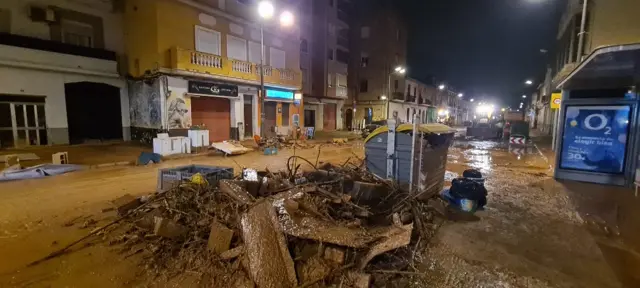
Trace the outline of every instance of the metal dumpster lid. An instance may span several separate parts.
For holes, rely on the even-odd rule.
[[[418,130],[424,133],[441,134],[450,134],[455,133],[455,130],[448,126],[443,124],[435,123],[428,124],[418,124]],[[366,143],[371,139],[375,137],[380,134],[388,132],[388,126],[385,125],[378,128],[369,134],[367,138],[363,141]],[[407,123],[406,124],[402,124],[397,127],[396,131],[401,133],[413,131],[413,124]]]

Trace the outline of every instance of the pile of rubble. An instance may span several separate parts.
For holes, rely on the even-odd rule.
[[[392,282],[405,288],[408,279],[421,275],[415,267],[422,249],[436,230],[431,210],[392,184],[384,182],[355,165],[348,163],[342,166],[323,165],[310,172],[298,172],[299,165],[290,161],[289,171],[278,172],[245,170],[240,180],[222,180],[214,186],[186,183],[166,192],[150,196],[143,205],[141,200],[124,201],[132,205],[120,205],[119,213],[126,215],[122,229],[118,229],[110,243],[120,246],[126,255],[141,254],[147,271],[154,277],[162,275],[171,278],[187,271],[198,274],[201,285],[207,287],[325,287],[363,287],[376,286],[393,287]]]

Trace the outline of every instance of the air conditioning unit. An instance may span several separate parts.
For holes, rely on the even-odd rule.
[[[30,14],[29,14],[32,21],[37,22],[47,22],[52,23],[57,22],[58,18],[56,14],[55,10],[51,9],[52,8],[43,7],[31,6],[30,9]]]

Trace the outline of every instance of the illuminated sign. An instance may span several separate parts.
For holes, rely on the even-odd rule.
[[[629,137],[630,106],[614,105],[610,106],[567,106],[564,122],[564,131],[562,140],[560,166],[561,168],[593,172],[615,174],[622,174],[624,170],[627,146]]]
[[[552,93],[550,109],[560,109],[561,105],[562,95],[562,93]]]
[[[271,99],[287,100],[291,101],[294,100],[294,93],[291,91],[280,90],[266,89],[266,98]]]

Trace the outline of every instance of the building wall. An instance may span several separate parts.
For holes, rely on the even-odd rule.
[[[176,46],[184,49],[195,50],[195,25],[211,29],[221,33],[221,56],[227,57],[227,34],[250,41],[260,43],[260,34],[259,27],[239,18],[232,18],[218,10],[213,10],[213,7],[186,0],[182,1],[170,0],[131,0],[126,3],[127,42],[136,44],[127,45],[127,52],[129,60],[129,73],[135,76],[141,76],[147,71],[156,71],[162,67],[171,67],[171,60],[170,49]],[[267,26],[264,33],[265,45],[265,63],[270,64],[269,48],[274,47],[285,51],[285,67],[299,71],[299,32],[297,27],[285,28],[278,28]],[[226,9],[231,9],[231,4],[236,1],[227,1]],[[184,3],[193,3],[202,9],[196,8]]]
[[[119,77],[117,62],[87,57],[5,45],[0,45],[0,93],[7,94],[45,97],[46,122],[49,134],[49,144],[69,144],[67,113],[65,97],[65,84],[80,82],[96,82],[119,87],[124,140],[128,140],[130,123],[128,94],[125,81]],[[5,0],[0,2],[0,10],[4,11],[2,15],[9,15],[7,23],[4,31],[12,34],[52,41],[57,39],[51,39],[61,35],[54,30],[56,26],[43,22],[35,22],[30,19],[29,8],[33,6],[43,8],[49,7],[58,13],[64,13],[66,19],[72,20],[76,17],[90,17],[99,22],[93,32],[101,37],[92,39],[96,48],[114,51],[121,57],[124,51],[123,20],[123,13],[114,12],[111,2],[83,0],[43,0],[35,1]]]
[[[593,9],[590,16],[591,18],[590,29],[587,39],[586,51],[590,52],[601,46],[636,43],[640,42],[640,25],[638,25],[637,17],[640,10],[640,1],[634,0],[597,0],[593,5]]]
[[[103,23],[104,47],[99,47],[109,50],[114,51],[120,54],[124,52],[123,21],[123,15],[120,13],[114,13],[112,4],[107,1],[79,0],[37,0],[33,1],[15,0],[4,0],[0,2],[0,9],[4,9],[11,10],[10,16],[11,22],[11,33],[47,40],[51,40],[50,24],[42,22],[33,22],[29,16],[29,6],[44,7],[53,6],[96,16],[101,18]]]

